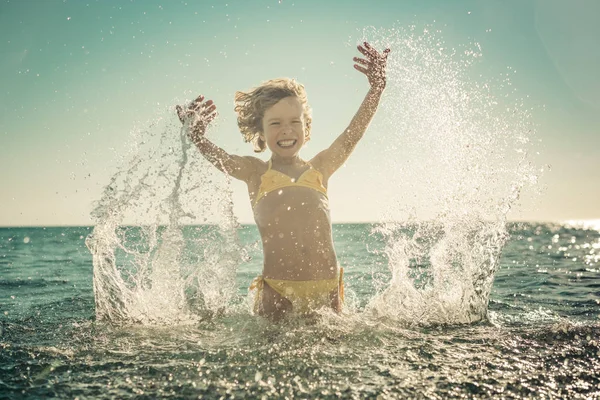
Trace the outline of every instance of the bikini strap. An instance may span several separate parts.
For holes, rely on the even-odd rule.
[[[269,159],[268,164],[268,170],[266,171],[271,170],[272,164],[272,159]]]

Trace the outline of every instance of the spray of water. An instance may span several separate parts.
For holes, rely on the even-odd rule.
[[[94,230],[86,242],[93,256],[94,272],[94,288],[97,319],[118,323],[164,324],[193,322],[224,311],[235,292],[235,275],[241,252],[237,242],[236,230],[237,224],[232,211],[231,194],[225,181],[214,175],[214,168],[199,156],[187,138],[185,131],[161,118],[146,131],[135,131],[133,137],[134,146],[125,167],[114,175],[105,189],[92,214],[96,222]]]
[[[468,323],[485,318],[490,292],[501,251],[507,239],[506,226],[507,213],[517,202],[524,184],[535,183],[537,178],[528,147],[534,130],[524,99],[518,99],[510,81],[511,69],[497,81],[483,80],[476,72],[477,63],[483,55],[477,43],[457,49],[449,48],[434,25],[419,29],[413,26],[406,29],[366,29],[362,36],[380,48],[389,47],[393,49],[388,62],[388,85],[377,130],[385,153],[383,159],[387,182],[398,182],[399,187],[391,187],[385,198],[383,221],[376,230],[386,238],[391,280],[368,305],[368,312],[414,323]]]
[[[383,152],[376,158],[383,161],[386,181],[399,183],[381,186],[382,209],[386,210],[376,231],[385,237],[389,271],[386,282],[374,282],[383,288],[370,300],[362,317],[375,316],[411,323],[468,323],[486,318],[488,300],[501,251],[507,239],[506,226],[507,213],[517,203],[522,187],[536,180],[529,149],[533,127],[524,100],[515,98],[509,77],[511,70],[496,83],[476,77],[476,61],[482,57],[479,45],[471,44],[459,49],[448,48],[434,27],[403,29],[366,29],[362,36],[378,48],[393,48],[388,63],[388,85],[376,123],[372,128]],[[130,162],[110,180],[93,213],[97,224],[87,243],[94,258],[94,283],[97,317],[104,320],[163,324],[192,321],[230,309],[237,263],[243,254],[238,244],[229,188],[222,176],[191,147],[184,134],[161,120],[147,132],[136,131]]]

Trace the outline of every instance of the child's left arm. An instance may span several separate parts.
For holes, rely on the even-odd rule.
[[[326,179],[342,166],[354,149],[359,140],[361,139],[376,112],[381,96],[386,85],[386,75],[385,71],[386,67],[387,59],[390,49],[387,49],[380,53],[366,42],[363,45],[358,45],[358,50],[367,57],[367,59],[357,58],[352,59],[356,62],[354,68],[366,75],[371,86],[370,89],[357,112],[346,129],[333,143],[329,148],[315,156],[313,163],[319,165],[321,171]]]

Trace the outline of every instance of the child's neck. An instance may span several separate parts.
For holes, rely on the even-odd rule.
[[[292,157],[282,157],[278,155],[274,154],[272,154],[271,160],[272,164],[292,166],[298,164],[305,164],[305,162],[297,155],[296,155]]]

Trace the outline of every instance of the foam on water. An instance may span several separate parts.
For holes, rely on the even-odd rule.
[[[495,82],[475,77],[475,61],[481,57],[479,46],[473,43],[460,49],[447,49],[440,32],[431,27],[421,30],[411,27],[407,29],[365,29],[363,37],[379,49],[393,48],[388,64],[388,85],[375,128],[380,142],[386,182],[398,182],[399,187],[381,186],[382,220],[376,230],[385,237],[390,276],[389,281],[373,283],[382,288],[359,315],[347,307],[351,320],[384,317],[410,324],[468,323],[486,318],[489,296],[501,251],[507,239],[506,215],[517,202],[523,186],[536,181],[538,173],[530,160],[531,135],[534,130],[524,99],[515,99],[508,72]],[[97,318],[111,321],[153,323],[177,323],[192,321],[232,309],[236,269],[244,254],[237,241],[237,223],[232,210],[230,189],[227,180],[191,146],[183,130],[160,119],[148,132],[136,131],[133,150],[125,167],[113,176],[94,212],[97,224],[87,243],[94,256],[94,284]],[[213,225],[184,228],[194,230],[192,235],[183,235],[184,226],[191,223]]]
[[[223,178],[215,176],[213,169],[192,147],[183,130],[161,119],[147,132],[134,132],[134,147],[127,166],[113,176],[92,213],[97,222],[93,232],[86,242],[93,255],[96,310],[98,319],[122,323],[132,322],[158,324],[193,322],[225,310],[235,292],[235,274],[242,252],[237,242],[236,230],[237,223],[232,211],[231,194]],[[191,228],[190,239],[184,241],[183,224],[197,221],[208,225]]]

